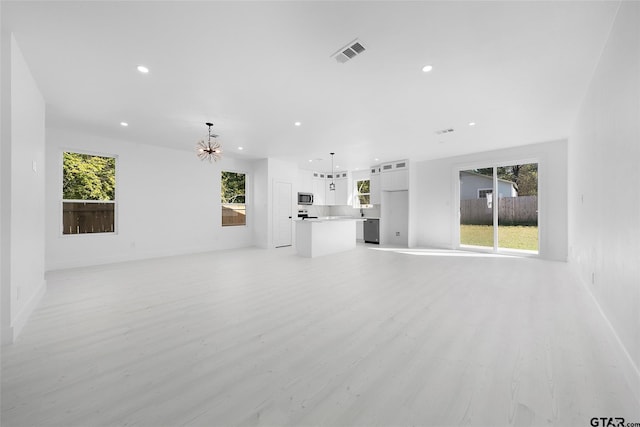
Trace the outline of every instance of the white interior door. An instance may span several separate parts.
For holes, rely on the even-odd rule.
[[[284,247],[292,245],[292,184],[285,182],[275,182],[274,189],[274,243],[275,247]]]

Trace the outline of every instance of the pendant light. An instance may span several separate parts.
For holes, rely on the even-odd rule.
[[[330,156],[331,154],[332,172],[332,180],[329,186],[329,190],[331,191],[335,191],[334,174],[334,165],[333,161],[335,153],[331,151]]]
[[[213,124],[208,122],[204,124],[208,126],[208,141],[202,140],[198,141],[196,148],[197,156],[202,160],[216,161],[222,158],[222,147],[220,143],[215,140],[218,135],[212,134],[211,131]],[[214,140],[212,142],[212,137]]]

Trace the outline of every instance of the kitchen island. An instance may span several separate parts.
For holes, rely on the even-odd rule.
[[[316,257],[349,250],[355,248],[356,244],[356,222],[364,219],[345,217],[322,217],[324,218],[296,220],[296,248],[298,255],[305,257]]]

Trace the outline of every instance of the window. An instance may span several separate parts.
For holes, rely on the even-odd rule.
[[[489,188],[490,189],[478,189],[478,199],[487,198],[487,194],[492,194],[493,190]]]
[[[245,183],[246,181],[246,175],[242,173],[223,171],[221,173],[221,193],[222,215],[222,226],[229,226],[246,225]]]
[[[370,200],[370,180],[356,180],[356,198],[354,199],[355,203],[354,208],[368,208],[372,207]]]
[[[116,158],[71,152],[63,152],[63,165],[62,218],[63,234],[115,233],[115,218]]]

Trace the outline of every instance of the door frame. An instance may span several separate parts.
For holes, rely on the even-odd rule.
[[[541,220],[542,201],[541,192],[541,184],[544,173],[543,162],[539,157],[523,157],[516,160],[508,159],[499,159],[492,161],[480,161],[469,163],[463,163],[457,164],[452,167],[452,192],[453,196],[452,211],[452,218],[454,218],[452,230],[452,249],[490,253],[516,255],[527,257],[540,257],[542,244],[541,243],[541,230],[544,224]],[[516,249],[502,248],[498,248],[498,210],[493,208],[494,230],[493,236],[494,240],[493,247],[468,246],[460,244],[460,172],[473,169],[484,168],[494,168],[493,181],[493,195],[498,194],[498,184],[496,171],[498,167],[523,164],[529,164],[531,163],[538,163],[538,169],[538,249],[537,253],[525,253]]]
[[[273,210],[272,221],[273,239],[272,244],[274,248],[281,248],[293,246],[294,237],[293,222],[293,183],[285,181],[273,180],[273,198],[272,202]],[[279,229],[278,222],[279,220],[277,215],[278,211],[278,184],[285,184],[289,186],[290,191],[289,216],[289,234],[291,239],[288,245],[277,245],[277,232]]]

